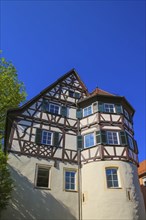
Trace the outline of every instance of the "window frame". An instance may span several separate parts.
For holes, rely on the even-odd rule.
[[[135,148],[133,140],[134,140],[134,139],[127,133],[128,144],[129,148],[133,150],[134,152]]]
[[[124,115],[128,120],[129,122],[130,119],[128,111],[125,109],[124,110]]]
[[[35,188],[49,190],[51,189],[51,166],[50,166],[43,164],[36,164],[35,176],[34,185],[35,183]],[[38,178],[39,168],[42,169],[46,169],[47,170],[48,168],[48,186],[38,186]]]
[[[61,110],[61,106],[57,104],[50,102],[49,103],[48,109],[49,113],[54,114],[55,114],[59,115]],[[52,112],[50,109],[52,108],[50,107],[51,105],[55,107],[58,107],[58,112],[56,113],[57,112]]]
[[[73,90],[69,90],[68,92],[68,96],[71,98],[74,98],[74,91]]]
[[[68,168],[64,168],[64,185],[63,183],[64,187],[64,191],[69,192],[77,192],[78,190],[77,184],[78,176],[77,169]],[[74,183],[74,189],[71,189],[71,187],[67,189],[66,186],[66,172],[72,173],[71,172],[75,173],[74,180],[73,185]],[[71,183],[72,182],[69,182],[69,186]]]
[[[107,143],[107,144],[112,145],[120,145],[119,132],[117,131],[108,131],[110,130],[106,131]],[[109,138],[108,134],[112,133],[110,134],[112,134],[112,143],[109,142]],[[117,143],[114,143],[114,139],[113,134],[116,133]]]
[[[83,117],[86,117],[93,114],[93,105],[90,105],[84,108],[83,109]],[[85,110],[89,108],[91,108],[91,112],[90,114],[88,109],[87,111],[87,114],[85,116]]]
[[[68,96],[71,98],[79,99],[81,97],[81,93],[79,92],[77,92],[73,90],[69,90],[68,92]]]
[[[53,143],[53,132],[45,130],[42,130],[41,144],[48,145],[52,145]],[[44,134],[45,133],[47,133],[47,138],[49,133],[51,134],[51,139],[49,144],[45,142],[46,143],[43,142]]]
[[[145,188],[146,186],[146,176],[142,177],[142,183]]]
[[[104,103],[104,112],[109,113],[115,113],[116,112],[115,109],[115,104],[111,103]],[[109,111],[106,111],[106,109],[110,110]],[[106,108],[105,106],[107,105],[108,107]],[[111,105],[112,107],[111,109],[110,107]],[[113,110],[112,112],[111,110],[112,108]]]
[[[120,189],[121,187],[120,177],[119,172],[119,167],[112,166],[110,167],[105,167],[105,173],[106,181],[106,185],[107,189]],[[114,176],[112,172],[111,176],[112,178],[110,179],[112,180],[108,180],[107,175],[107,170],[116,170],[116,179],[114,179],[113,175]],[[108,181],[109,181],[112,183],[112,186],[110,186],[108,185]],[[117,182],[117,186],[115,186],[115,182]]]
[[[82,137],[84,137],[84,149],[92,147],[96,145],[95,137],[95,135],[96,137],[95,132],[91,132],[91,133],[86,134]],[[86,141],[85,138],[90,135],[93,134],[93,143],[94,141],[93,145],[87,146],[85,146]]]

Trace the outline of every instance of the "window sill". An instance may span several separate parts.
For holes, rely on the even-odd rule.
[[[77,193],[79,191],[75,190],[70,190],[64,189],[65,192],[72,192]]]
[[[110,190],[117,189],[122,189],[122,187],[107,187],[107,189],[112,189]]]
[[[43,190],[51,190],[51,188],[45,187],[40,187],[36,186],[33,188]]]
[[[83,149],[86,149],[91,148],[96,146],[97,145],[93,145],[91,146],[85,147],[85,145]]]

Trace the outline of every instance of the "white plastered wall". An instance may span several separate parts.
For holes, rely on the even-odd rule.
[[[29,219],[40,220],[54,220],[63,219],[61,220],[70,219],[78,219],[78,192],[68,192],[64,190],[64,168],[70,168],[75,169],[78,174],[78,169],[77,165],[70,164],[57,161],[56,167],[54,167],[54,161],[46,160],[42,159],[40,160],[36,158],[23,156],[18,156],[13,154],[9,154],[9,161],[11,173],[14,180],[15,187],[13,193],[12,199],[9,205],[6,210],[2,212],[2,219],[10,220],[17,219],[21,220],[26,219],[31,220]],[[50,190],[44,190],[35,188],[35,180],[36,164],[51,166],[50,171]]]
[[[84,198],[84,202],[82,201],[82,220],[97,219],[101,220],[103,219],[122,220],[120,219],[127,220],[140,220],[145,219],[144,206],[142,195],[140,189],[136,166],[130,163],[117,161],[100,161],[96,162],[93,162],[83,165],[81,170],[82,180],[82,195]],[[119,180],[120,188],[114,189],[108,189],[106,183],[105,167],[117,167],[118,169]],[[130,200],[129,201],[128,192],[130,196]]]

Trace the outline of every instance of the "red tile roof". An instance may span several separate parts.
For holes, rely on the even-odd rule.
[[[97,94],[101,95],[105,95],[116,96],[112,94],[101,89],[97,88],[90,93],[91,97],[93,95],[99,95]]]

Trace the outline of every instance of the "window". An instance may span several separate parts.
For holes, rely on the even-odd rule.
[[[51,145],[57,147],[61,147],[61,138],[62,134],[58,132],[54,131],[43,130],[39,128],[36,129],[35,143],[39,145],[43,144],[46,145]]]
[[[107,131],[107,140],[108,144],[118,145],[119,143],[118,137],[118,133],[116,132],[111,131]]]
[[[66,170],[65,173],[65,190],[69,190],[74,191],[76,190],[76,171],[74,170]]]
[[[109,113],[107,112],[111,113],[122,114],[123,112],[123,108],[121,104],[119,103],[114,104],[112,103],[105,103],[98,101],[98,111],[101,112],[105,112]]]
[[[124,115],[125,115],[127,119],[129,119],[129,115],[127,111],[124,109]]]
[[[84,117],[92,114],[92,106],[89,106],[83,109],[83,115]]]
[[[84,147],[87,148],[93,146],[94,146],[94,133],[91,133],[84,136]]]
[[[69,95],[70,97],[74,97],[74,91],[69,90]]]
[[[104,108],[105,112],[109,112],[114,113],[115,112],[114,108],[114,104],[105,103],[104,106]]]
[[[119,187],[118,176],[118,168],[106,168],[106,175],[107,187],[110,188],[118,188]]]
[[[40,187],[49,188],[50,186],[49,187],[50,177],[50,167],[45,166],[41,165],[37,165],[36,176],[36,187]]]
[[[49,112],[53,113],[54,114],[60,114],[60,106],[52,103],[49,103]]]
[[[142,180],[144,186],[146,186],[146,177],[143,177]]]
[[[53,103],[52,103],[47,100],[43,99],[42,104],[42,106],[41,107],[43,112],[48,112],[52,114],[63,115],[61,116],[67,117],[69,112],[68,111],[68,110],[67,106],[61,105],[63,106]]]
[[[134,151],[134,145],[132,137],[131,138],[128,134],[128,139],[129,147],[133,149]]]
[[[129,123],[127,119],[125,118],[124,117],[124,122],[127,127],[129,127]]]
[[[70,97],[78,99],[82,96],[81,95],[79,92],[75,92],[71,90],[69,90],[69,97]]]
[[[42,135],[42,144],[51,145],[52,145],[52,132],[46,131],[43,130]]]

